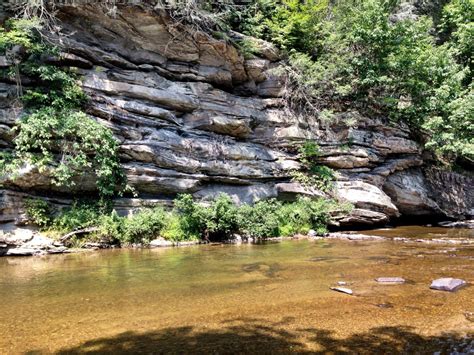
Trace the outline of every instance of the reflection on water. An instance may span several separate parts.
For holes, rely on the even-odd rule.
[[[454,238],[452,239],[461,238],[474,238],[474,230],[470,229],[456,228],[451,229],[447,228],[439,227],[411,226],[400,226],[393,228],[384,228],[372,230],[362,231],[359,233],[370,235],[374,235],[388,237],[401,237],[418,239]]]
[[[311,241],[300,240],[262,245],[219,245],[147,250],[115,250],[77,254],[24,258],[0,258],[0,299],[3,305],[0,320],[0,353],[11,354],[31,351],[76,353],[87,352],[105,353],[144,352],[206,353],[298,351],[364,352],[430,351],[434,349],[449,349],[453,342],[469,345],[473,329],[474,287],[466,287],[453,294],[429,290],[430,280],[440,277],[458,277],[474,284],[474,246],[437,245],[385,242]],[[410,281],[402,285],[379,285],[373,279],[383,276],[400,276]],[[339,281],[345,281],[355,293],[351,296],[328,290]],[[421,231],[398,230],[396,235],[420,237]],[[422,229],[429,234],[447,233],[445,229]],[[463,239],[470,232],[461,231]]]

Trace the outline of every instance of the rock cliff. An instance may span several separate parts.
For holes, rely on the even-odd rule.
[[[122,212],[150,202],[168,203],[177,193],[188,192],[203,199],[224,191],[240,202],[251,202],[257,199],[276,197],[287,198],[298,193],[312,193],[295,183],[291,183],[291,171],[300,168],[294,145],[309,140],[317,141],[323,152],[318,162],[337,170],[336,194],[341,198],[352,202],[355,207],[351,215],[337,222],[343,226],[383,224],[399,216],[432,216],[462,219],[474,214],[473,179],[453,173],[442,173],[431,169],[421,146],[414,140],[408,127],[389,123],[384,117],[368,118],[355,111],[338,114],[330,123],[312,117],[289,114],[282,106],[283,82],[271,72],[279,63],[278,51],[268,43],[260,42],[260,56],[246,60],[233,45],[171,20],[165,12],[141,6],[119,7],[117,15],[111,16],[99,5],[62,6],[57,14],[64,31],[60,39],[63,51],[59,58],[47,59],[58,65],[76,67],[82,78],[82,85],[89,98],[87,113],[112,130],[120,143],[120,157],[129,182],[138,191],[137,199],[122,198],[115,201],[116,208]],[[73,189],[53,186],[47,176],[42,175],[33,167],[25,167],[17,179],[3,181],[3,188],[0,192],[0,222],[6,231],[24,222],[24,199],[33,194],[60,206],[68,205],[74,196],[96,192],[93,177],[78,180]],[[22,110],[15,107],[16,85],[0,81],[0,149],[6,149],[12,145],[12,129]],[[10,64],[0,56],[0,66],[6,67]]]

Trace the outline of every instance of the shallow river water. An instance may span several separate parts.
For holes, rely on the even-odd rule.
[[[431,280],[441,277],[457,277],[474,285],[474,244],[460,245],[413,243],[386,241],[293,240],[259,245],[208,245],[167,249],[139,250],[113,250],[41,257],[13,258],[0,258],[0,354],[33,353],[273,353],[299,352],[304,353],[425,353],[459,351],[468,352],[474,345],[474,286],[468,286],[453,293],[429,290]],[[471,231],[411,227],[369,232],[377,235],[420,237],[474,237]],[[378,285],[373,279],[383,276],[401,276],[408,281],[401,285]],[[345,281],[354,292],[352,296],[330,290],[339,281]]]

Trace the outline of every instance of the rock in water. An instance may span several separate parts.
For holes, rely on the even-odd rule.
[[[343,287],[330,287],[330,289],[335,291],[351,295],[353,295],[353,291],[351,289]]]
[[[437,290],[454,292],[455,291],[466,284],[466,281],[460,279],[448,278],[442,278],[434,280],[433,280],[431,285],[430,288],[433,289]]]
[[[163,238],[158,238],[154,240],[152,240],[149,244],[150,248],[165,247],[170,247],[174,245],[174,243]]]
[[[392,284],[400,284],[405,283],[405,279],[404,279],[400,277],[380,277],[374,280],[379,283]]]

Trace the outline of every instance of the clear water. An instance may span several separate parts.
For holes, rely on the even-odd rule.
[[[454,293],[429,290],[431,280],[441,277],[457,277],[474,284],[474,245],[461,246],[369,241],[365,242],[300,240],[260,245],[213,245],[151,250],[114,250],[42,257],[0,258],[0,354],[33,353],[187,353],[285,352],[394,353],[407,352],[429,353],[438,350],[465,350],[474,344],[474,287],[466,287]],[[383,276],[401,276],[409,281],[402,285],[379,285],[373,279]],[[354,292],[352,296],[329,290],[339,281],[345,281]],[[452,233],[452,237],[459,237],[459,231],[443,229],[432,233]],[[473,237],[472,231],[464,232],[463,237]],[[396,234],[410,235],[410,228]],[[413,236],[418,238],[422,233],[418,230]]]

